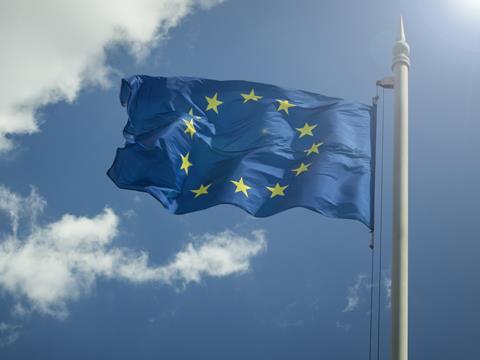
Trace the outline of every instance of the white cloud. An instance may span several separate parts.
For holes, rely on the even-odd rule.
[[[31,226],[36,223],[37,215],[42,212],[47,203],[40,197],[34,187],[31,188],[30,196],[24,198],[10,191],[6,188],[0,185],[0,212],[5,212],[10,219],[13,236],[16,236],[19,224],[20,216],[28,217]]]
[[[14,308],[15,313],[26,313],[34,311],[58,317],[65,317],[68,313],[67,302],[76,300],[90,291],[98,277],[125,280],[133,283],[156,282],[166,284],[183,286],[192,282],[200,282],[205,276],[220,277],[238,273],[244,273],[250,269],[250,259],[267,248],[263,232],[257,231],[252,234],[252,240],[229,231],[213,234],[208,234],[195,238],[173,257],[171,261],[161,266],[150,265],[148,253],[115,246],[113,243],[119,232],[119,218],[112,209],[107,208],[95,217],[83,217],[66,214],[59,220],[43,226],[38,225],[34,219],[38,211],[42,210],[45,203],[33,189],[29,197],[24,198],[0,186],[0,209],[9,214],[13,232],[0,235],[0,288],[15,297],[21,303]],[[20,236],[16,234],[15,226],[20,224],[19,231]],[[38,209],[33,211],[29,208],[29,204]]]
[[[86,85],[108,86],[112,70],[106,63],[106,49],[113,44],[124,43],[135,57],[140,58],[148,53],[148,49],[162,39],[169,29],[177,25],[179,21],[197,7],[209,7],[223,0],[102,0],[64,1],[46,0],[42,1],[16,0],[0,2],[0,47],[2,51],[0,58],[0,72],[2,83],[0,94],[0,152],[10,149],[13,145],[8,136],[15,134],[28,134],[38,131],[39,122],[37,110],[43,106],[63,100],[71,103],[77,96],[79,91]]]
[[[125,219],[130,219],[136,216],[137,215],[135,211],[136,210],[130,209],[128,210],[127,210],[122,213],[123,217],[127,218]]]
[[[362,290],[370,286],[368,282],[367,276],[364,274],[358,274],[355,281],[354,285],[349,288],[347,298],[347,304],[343,311],[344,312],[350,312],[356,309],[360,302],[360,294]]]
[[[392,282],[390,276],[386,276],[383,281],[383,284],[385,288],[386,292],[386,300],[387,304],[386,306],[389,310],[391,307],[391,288]]]
[[[11,324],[3,322],[0,322],[0,348],[10,345],[16,341],[17,341],[20,336],[20,326],[16,324]]]
[[[336,321],[335,325],[336,327],[337,328],[347,332],[351,330],[352,326],[350,323],[343,323],[339,321]]]

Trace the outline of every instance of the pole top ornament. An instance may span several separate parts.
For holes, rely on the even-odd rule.
[[[394,45],[392,53],[393,57],[392,62],[392,68],[399,64],[404,64],[408,66],[410,65],[410,57],[409,59],[410,51],[410,47],[406,41],[403,22],[403,17],[400,17],[400,21],[399,30],[396,41]]]

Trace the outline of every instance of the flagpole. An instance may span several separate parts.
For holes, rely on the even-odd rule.
[[[392,246],[392,352],[392,360],[408,360],[408,354],[408,75],[410,62],[409,55],[410,50],[405,38],[403,20],[401,17],[398,36],[393,48],[392,68],[394,75],[394,156],[393,179],[393,213]]]

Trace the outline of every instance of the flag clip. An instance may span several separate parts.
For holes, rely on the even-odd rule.
[[[376,85],[386,89],[393,89],[394,87],[394,77],[389,76],[391,77],[386,77],[376,82]]]

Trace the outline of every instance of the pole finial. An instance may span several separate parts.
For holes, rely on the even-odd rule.
[[[392,67],[394,67],[398,64],[402,63],[402,64],[410,65],[410,61],[409,56],[410,52],[410,48],[406,40],[403,21],[403,17],[401,15],[400,17],[399,30],[396,41],[393,48],[393,52]]]
[[[397,37],[397,41],[406,41],[404,29],[403,18],[403,16],[400,16],[399,29],[398,35]]]

